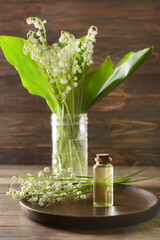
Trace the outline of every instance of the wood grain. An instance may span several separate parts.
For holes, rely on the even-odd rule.
[[[1,165],[0,172],[0,176],[7,180],[3,185],[0,178],[0,239],[5,240],[25,240],[29,239],[44,240],[52,240],[56,239],[63,240],[66,238],[73,240],[77,240],[82,238],[85,240],[91,240],[89,239],[98,240],[122,240],[132,240],[136,239],[141,240],[145,238],[147,240],[158,240],[160,232],[160,209],[155,217],[148,221],[137,225],[124,228],[120,228],[97,230],[88,230],[82,229],[80,230],[53,228],[41,225],[30,220],[26,218],[20,209],[18,202],[11,199],[6,198],[5,193],[8,190],[9,184],[8,178],[9,180],[13,174],[17,176],[22,175],[28,172],[32,172],[33,174],[44,167],[44,165],[34,165],[30,166],[18,165],[20,166],[12,165]],[[154,192],[155,193],[160,194],[160,184],[159,179],[154,179],[146,181],[137,183],[136,182],[135,186],[143,187]],[[116,177],[121,177],[125,174],[130,174],[143,168],[141,167],[119,167],[115,166],[115,173]],[[160,168],[156,167],[148,172],[141,173],[141,177],[145,177],[157,175],[160,172]],[[90,166],[89,171],[91,172],[92,168]]]
[[[122,58],[124,54],[130,51],[136,51],[154,45],[155,49],[152,55],[137,72],[108,96],[94,106],[88,113],[89,119],[89,164],[92,164],[95,154],[99,152],[109,152],[113,157],[115,165],[151,165],[160,166],[160,130],[159,126],[160,112],[160,57],[159,53],[160,45],[160,1],[154,0],[137,0],[133,1],[105,0],[79,0],[45,0],[27,0],[23,1],[1,0],[0,15],[0,35],[8,35],[21,37],[25,38],[27,32],[30,28],[24,20],[29,16],[37,16],[48,21],[47,25],[48,39],[50,45],[57,40],[61,30],[66,30],[74,34],[78,37],[85,35],[90,25],[97,25],[99,32],[95,46],[94,63],[93,68],[97,66],[103,62],[107,55],[111,55],[114,65]],[[0,163],[5,164],[50,164],[51,160],[51,139],[50,112],[44,100],[36,96],[31,95],[22,87],[20,79],[15,69],[8,64],[0,49]]]

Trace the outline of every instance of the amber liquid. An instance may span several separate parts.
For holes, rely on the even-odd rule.
[[[94,181],[93,186],[93,203],[95,207],[111,207],[113,204],[113,166],[110,164],[95,164],[93,168],[93,177]],[[106,188],[105,188],[98,183],[98,180],[103,180],[105,179]]]

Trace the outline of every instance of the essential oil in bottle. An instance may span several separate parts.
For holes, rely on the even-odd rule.
[[[97,154],[95,159],[96,163],[93,167],[93,205],[96,207],[111,207],[113,204],[113,167],[111,163],[112,159],[109,155],[110,154]]]

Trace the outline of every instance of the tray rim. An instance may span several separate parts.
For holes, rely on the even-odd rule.
[[[26,208],[30,211],[32,211],[40,214],[52,216],[58,217],[69,218],[82,218],[86,219],[95,218],[113,218],[125,216],[132,215],[136,215],[141,213],[145,211],[145,212],[150,211],[153,209],[157,208],[158,209],[160,201],[159,197],[156,194],[149,191],[145,189],[138,187],[123,184],[119,184],[117,185],[124,186],[130,189],[134,189],[139,191],[143,191],[148,193],[152,195],[153,195],[154,199],[155,197],[156,203],[152,204],[151,207],[146,208],[134,211],[128,212],[122,214],[114,215],[102,215],[88,216],[82,215],[84,216],[69,215],[55,214],[44,212],[40,210],[38,210],[26,205],[25,204],[24,200],[20,200],[19,203],[22,210],[22,207]],[[117,205],[113,205],[113,207],[115,206]],[[93,206],[93,208],[97,208],[95,207]]]

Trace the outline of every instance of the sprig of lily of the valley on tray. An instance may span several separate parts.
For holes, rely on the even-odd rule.
[[[112,62],[110,56],[107,56],[106,60],[97,68],[89,72],[90,66],[85,65],[81,72],[82,73],[77,73],[77,85],[71,89],[65,97],[65,99],[56,98],[51,91],[52,84],[49,82],[47,74],[44,74],[43,67],[39,62],[32,59],[30,51],[26,56],[24,53],[24,48],[25,44],[28,44],[27,40],[18,37],[8,36],[0,36],[0,45],[5,56],[9,63],[14,66],[17,70],[20,76],[23,86],[31,93],[39,96],[45,99],[52,113],[61,114],[62,112],[62,107],[63,105],[63,110],[70,114],[85,113],[95,104],[112,91],[118,86],[135,71],[136,71],[151,54],[153,50],[153,47],[146,48],[137,52],[130,52],[124,56],[120,62],[114,67]],[[83,59],[83,50],[80,49],[78,52],[74,52],[74,60],[75,58],[80,66]],[[86,36],[76,40],[78,40],[80,45],[86,41]],[[33,22],[36,21],[43,25],[44,28],[44,22],[43,22],[37,18],[32,18]],[[66,44],[62,44],[59,40],[58,46],[62,49],[66,47]],[[40,40],[38,44],[47,44],[47,39],[46,42],[41,43]],[[51,45],[49,48],[51,49]],[[40,71],[38,70],[40,67]]]

